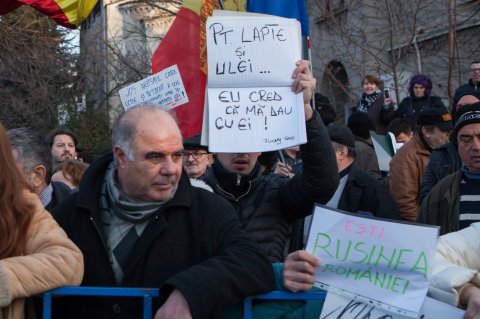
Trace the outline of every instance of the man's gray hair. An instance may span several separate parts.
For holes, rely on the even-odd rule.
[[[17,152],[17,162],[20,162],[23,166],[23,170],[25,174],[30,174],[36,166],[41,165],[45,167],[46,173],[45,179],[47,184],[49,184],[52,175],[53,167],[53,163],[51,151],[43,136],[37,131],[27,128],[17,128],[6,131],[9,138],[13,149]]]
[[[133,145],[135,138],[137,125],[140,118],[146,113],[162,110],[160,106],[152,103],[143,103],[129,109],[120,116],[115,122],[112,129],[112,146],[113,150],[117,146],[123,150],[128,160],[133,161],[135,160],[134,155]],[[114,156],[115,162],[117,160]]]

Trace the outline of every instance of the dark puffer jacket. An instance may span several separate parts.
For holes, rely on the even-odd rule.
[[[203,180],[213,188],[215,192],[230,201],[235,207],[241,222],[246,232],[259,243],[272,262],[283,261],[288,249],[288,244],[292,228],[291,224],[295,221],[311,214],[315,202],[325,204],[335,192],[339,180],[335,156],[327,131],[318,114],[314,111],[314,117],[306,122],[308,144],[301,145],[301,149],[303,168],[302,172],[296,175],[291,179],[277,175],[262,176],[260,173],[250,180],[246,192],[238,196],[234,196],[224,185],[229,184],[229,181],[219,181],[214,164]],[[238,174],[232,173],[227,178],[236,179]]]

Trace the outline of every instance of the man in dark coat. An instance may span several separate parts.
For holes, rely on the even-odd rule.
[[[293,222],[311,214],[314,202],[323,203],[329,200],[335,190],[338,183],[338,177],[333,149],[329,141],[327,131],[318,113],[311,108],[310,103],[315,88],[316,82],[310,72],[307,61],[301,61],[294,72],[293,90],[298,93],[303,91],[304,109],[306,123],[307,143],[299,147],[302,154],[302,172],[290,178],[276,174],[265,176],[261,175],[260,166],[257,161],[260,153],[217,153],[215,162],[203,180],[212,187],[216,193],[227,199],[234,205],[243,227],[250,237],[260,244],[265,254],[273,262],[283,261],[288,251]]]
[[[82,286],[129,287],[147,287],[160,288],[160,297],[153,300],[156,318],[212,318],[216,312],[227,306],[241,302],[246,296],[271,290],[275,287],[272,266],[255,243],[248,238],[240,225],[231,205],[220,197],[203,189],[191,186],[188,176],[182,169],[183,146],[180,130],[171,115],[153,106],[143,105],[129,110],[123,114],[113,127],[113,157],[109,155],[92,164],[83,177],[79,190],[55,209],[54,215],[60,225],[84,253],[85,272]],[[142,300],[114,297],[102,298],[90,297],[72,298],[63,297],[58,299],[60,313],[57,318],[141,318]]]
[[[39,132],[26,128],[10,129],[7,133],[11,142],[13,154],[18,167],[26,178],[28,183],[38,195],[44,207],[50,211],[57,205],[70,195],[71,189],[65,184],[61,182],[52,182],[51,179],[53,172],[52,156],[50,150],[43,137]]]
[[[460,98],[465,95],[470,94],[475,96],[480,97],[480,60],[475,60],[470,63],[470,68],[469,72],[470,76],[469,82],[460,86],[456,89],[452,105],[456,106]],[[451,110],[453,111],[453,106]]]
[[[337,164],[340,175],[340,181],[339,186],[333,197],[326,205],[330,207],[339,209],[350,212],[369,212],[377,217],[399,220],[400,214],[395,202],[386,187],[383,186],[373,178],[362,171],[354,168],[355,154],[355,139],[352,133],[348,127],[341,125],[332,125],[328,127],[329,135],[336,153]]]

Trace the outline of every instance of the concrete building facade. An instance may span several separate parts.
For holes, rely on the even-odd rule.
[[[470,0],[409,0],[405,1],[393,0],[380,1],[370,0],[307,0],[314,72],[319,82],[318,90],[328,96],[335,104],[340,121],[344,121],[344,111],[356,103],[361,92],[361,80],[366,73],[379,76],[395,95],[399,95],[398,102],[408,94],[408,83],[413,74],[423,73],[429,76],[433,83],[433,94],[440,96],[447,106],[456,87],[467,81],[470,61],[479,60],[480,20],[480,1]],[[452,42],[456,46],[449,50],[449,37],[456,28],[456,37]],[[449,21],[449,13],[455,19]]]

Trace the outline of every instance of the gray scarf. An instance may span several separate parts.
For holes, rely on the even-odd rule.
[[[133,248],[143,232],[153,214],[156,212],[173,197],[173,192],[172,197],[161,202],[152,202],[138,201],[131,198],[124,194],[118,185],[115,178],[116,167],[113,161],[107,169],[101,191],[100,203],[101,217],[104,228],[107,238],[113,268],[118,284],[122,281],[124,275],[121,263],[131,254]],[[117,250],[122,251],[123,258],[118,259]],[[136,235],[131,236],[134,229]]]
[[[171,198],[165,200],[161,202],[154,202],[138,201],[125,195],[117,184],[115,177],[116,167],[113,161],[108,168],[105,177],[106,190],[110,204],[109,207],[115,214],[119,218],[132,223],[141,223],[146,221],[163,205],[171,199]],[[172,193],[173,198],[174,193]]]

